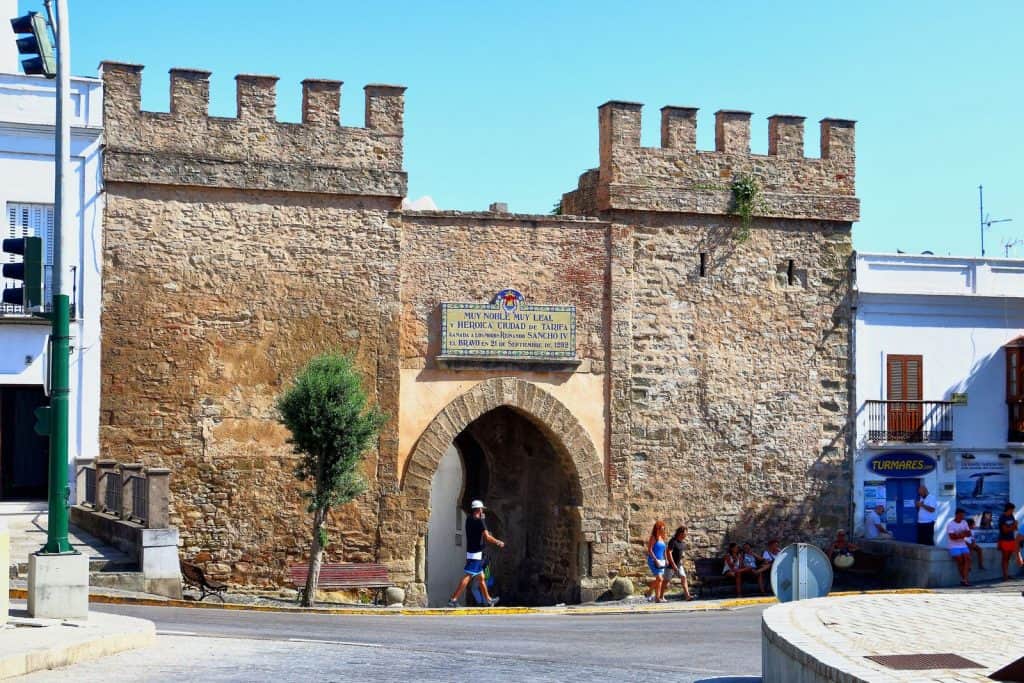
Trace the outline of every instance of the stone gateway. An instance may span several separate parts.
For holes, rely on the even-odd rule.
[[[507,547],[490,551],[495,589],[504,604],[547,604],[593,598],[609,589],[615,577],[642,575],[645,536],[656,518],[690,527],[691,556],[718,554],[726,540],[821,540],[849,522],[848,410],[850,229],[859,212],[854,187],[854,124],[844,120],[821,121],[821,158],[804,157],[802,117],[772,116],[767,156],[750,154],[748,112],[717,111],[715,151],[696,150],[696,109],[663,107],[661,148],[640,146],[641,105],[612,101],[599,108],[600,163],[561,199],[562,215],[402,210],[404,87],[367,85],[365,127],[340,126],[341,83],[304,80],[301,124],[276,121],[274,76],[237,76],[237,117],[208,116],[209,72],[172,69],[170,113],[141,111],[141,65],[103,63],[106,191],[101,438],[105,457],[172,468],[172,521],[181,529],[182,553],[219,579],[262,588],[282,584],[286,566],[306,559],[309,524],[292,470],[295,460],[272,405],[292,375],[319,351],[340,350],[354,355],[372,399],[391,417],[365,462],[369,491],[330,518],[329,561],[384,562],[409,604],[444,604],[458,565],[442,559],[464,553],[463,520],[471,498],[487,501],[487,524]],[[737,193],[738,180],[755,189],[754,196]]]

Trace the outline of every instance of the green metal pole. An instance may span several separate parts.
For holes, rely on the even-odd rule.
[[[48,502],[47,542],[41,551],[48,554],[75,553],[68,540],[68,443],[69,407],[70,301],[67,295],[60,294],[54,296],[53,322],[51,340],[51,379]]]
[[[54,16],[52,0],[47,0],[46,7],[53,20],[57,46],[57,71],[55,121],[55,208],[52,287],[53,297],[50,373],[51,403],[48,413],[49,451],[47,544],[40,551],[47,554],[66,554],[75,553],[68,540],[68,458],[69,412],[70,298],[64,291],[65,238],[73,212],[69,211],[68,196],[72,189],[69,181],[70,167],[70,120],[68,116],[70,89],[70,35],[66,0],[56,0],[57,10]]]

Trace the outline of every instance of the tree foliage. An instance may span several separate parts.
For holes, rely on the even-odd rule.
[[[375,407],[369,407],[361,379],[350,357],[338,354],[325,354],[311,360],[299,373],[277,402],[280,420],[291,433],[290,442],[295,452],[302,456],[294,472],[298,480],[312,484],[302,493],[308,500],[307,510],[314,515],[309,577],[303,602],[312,606],[322,553],[327,541],[325,522],[331,508],[347,503],[359,496],[367,486],[360,470],[364,453],[374,442],[386,416]]]

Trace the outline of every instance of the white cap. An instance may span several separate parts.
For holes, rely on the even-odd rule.
[[[485,507],[482,501],[477,499],[471,502],[471,510],[480,509],[484,509]]]

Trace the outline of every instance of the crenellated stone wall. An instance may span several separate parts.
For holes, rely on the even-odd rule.
[[[654,519],[690,526],[693,554],[717,554],[728,540],[820,540],[848,522],[849,229],[859,210],[854,183],[853,121],[823,120],[821,158],[805,158],[801,116],[770,117],[769,155],[750,155],[748,112],[717,112],[715,151],[696,150],[696,109],[669,106],[662,110],[662,148],[640,146],[640,105],[613,101],[599,108],[600,160],[562,200],[563,216],[398,209],[407,184],[402,165],[404,88],[367,85],[365,128],[340,126],[340,82],[304,80],[302,124],[276,122],[273,76],[237,77],[238,116],[208,117],[209,72],[172,69],[170,112],[142,112],[140,66],[105,62],[106,188],[102,441],[106,457],[173,468],[172,522],[181,529],[182,555],[199,559],[213,575],[241,585],[280,585],[286,565],[306,558],[308,520],[292,470],[296,462],[272,406],[288,380],[310,357],[329,348],[354,353],[372,399],[391,416],[366,464],[369,492],[331,518],[328,560],[383,561],[412,604],[425,602],[425,550],[431,478],[442,455],[456,439],[474,437],[487,464],[477,471],[500,519],[515,544],[501,560],[502,581],[526,601],[597,596],[617,574],[644,575],[643,545]],[[507,286],[523,291],[528,303],[576,306],[576,357],[569,364],[438,362],[441,302],[485,302]],[[733,213],[731,182],[749,174],[762,188],[749,231]],[[522,576],[546,588],[527,592]]]

